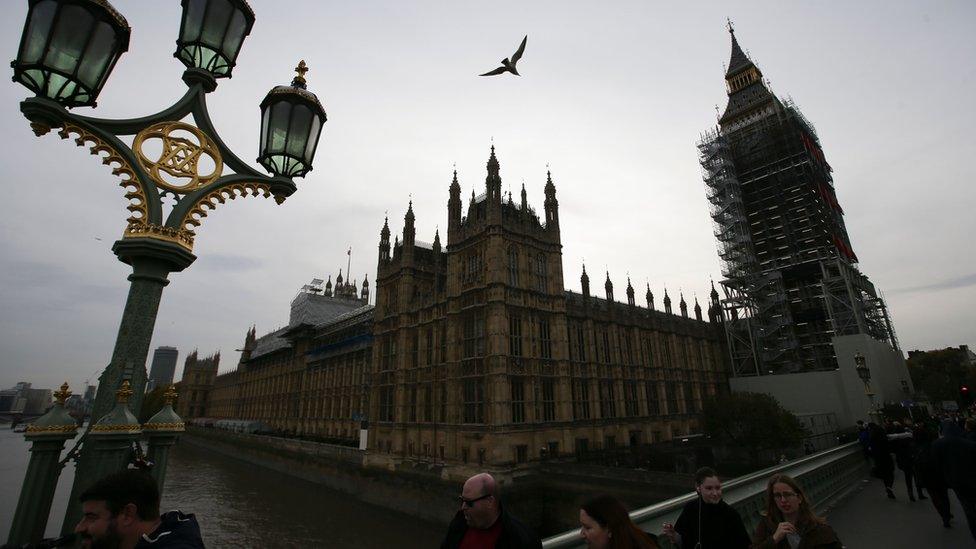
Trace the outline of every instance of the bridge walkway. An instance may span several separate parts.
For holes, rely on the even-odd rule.
[[[908,500],[903,478],[898,470],[894,489],[897,500],[887,500],[882,483],[877,479],[864,480],[859,488],[837,503],[833,509],[825,510],[828,522],[835,530],[846,547],[853,549],[899,549],[904,548],[951,549],[974,548],[976,544],[968,529],[965,517],[954,494],[950,491],[951,511],[954,517],[951,529],[943,528],[941,519],[929,500],[912,502]]]

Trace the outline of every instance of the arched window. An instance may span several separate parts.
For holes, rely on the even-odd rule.
[[[518,287],[519,283],[519,268],[518,261],[519,257],[518,250],[515,246],[511,246],[508,251],[509,284],[514,287]]]
[[[541,292],[547,292],[547,263],[545,254],[541,253],[536,256],[536,289]]]

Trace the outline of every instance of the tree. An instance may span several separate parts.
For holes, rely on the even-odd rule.
[[[965,386],[971,388],[976,386],[976,369],[966,363],[966,358],[961,350],[957,348],[948,348],[940,350],[910,353],[907,364],[910,375],[917,391],[921,391],[933,402],[963,400],[961,388]]]
[[[713,437],[728,439],[731,443],[746,450],[754,462],[758,462],[760,451],[765,450],[776,450],[797,446],[808,433],[796,416],[787,410],[773,397],[767,394],[742,392],[721,395],[706,402],[703,411],[703,426],[705,433]]]

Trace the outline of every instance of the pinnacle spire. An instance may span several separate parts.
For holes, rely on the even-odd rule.
[[[731,39],[731,54],[726,76],[732,75],[742,71],[754,64],[743,51],[737,41],[731,21],[728,21],[728,28]]]

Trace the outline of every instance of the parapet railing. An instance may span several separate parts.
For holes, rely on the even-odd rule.
[[[753,532],[766,505],[764,493],[768,479],[775,474],[786,474],[798,480],[818,513],[822,513],[825,507],[840,495],[854,488],[868,474],[868,464],[858,442],[852,442],[789,462],[764,469],[723,483],[723,499],[737,510],[749,532]],[[634,523],[644,531],[660,534],[663,523],[676,521],[683,507],[697,497],[696,492],[692,492],[634,511],[630,515]],[[583,548],[584,544],[576,529],[543,540],[543,549],[556,549]],[[663,534],[658,540],[662,547],[670,547],[668,540]]]

